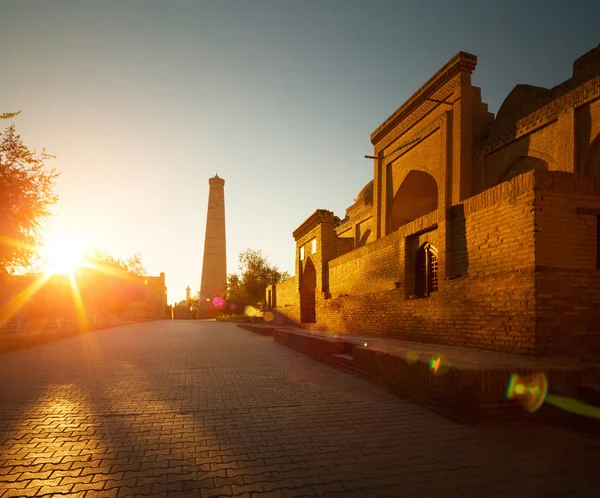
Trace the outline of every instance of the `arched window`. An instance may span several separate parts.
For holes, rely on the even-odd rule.
[[[438,291],[438,252],[432,244],[427,243],[418,250],[416,259],[415,278],[415,292],[418,297],[427,297],[433,292]]]

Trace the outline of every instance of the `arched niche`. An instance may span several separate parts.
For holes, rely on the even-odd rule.
[[[437,183],[432,175],[418,170],[412,170],[408,174],[398,189],[393,199],[389,213],[387,227],[388,225],[388,233],[394,232],[404,225],[420,217],[438,209],[438,188]]]

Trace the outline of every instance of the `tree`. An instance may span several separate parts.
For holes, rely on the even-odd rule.
[[[146,272],[139,252],[127,259],[115,258],[102,250],[94,249],[88,251],[85,256],[85,260],[89,262],[91,266],[116,275],[127,276],[143,276]]]
[[[265,303],[265,295],[266,287],[280,282],[289,278],[289,274],[280,270],[275,266],[269,264],[266,258],[260,250],[247,249],[239,255],[239,273],[229,274],[227,282],[227,289],[228,301],[236,305],[237,309],[243,309],[246,305],[251,305],[259,308],[263,308]]]
[[[9,125],[0,135],[0,274],[7,274],[15,269],[29,267],[37,257],[36,247],[40,242],[40,230],[42,221],[51,214],[50,207],[56,203],[58,199],[54,192],[55,180],[59,175],[55,170],[46,171],[45,162],[56,157],[46,153],[43,148],[40,155],[25,146],[13,125]],[[0,119],[10,119],[18,115],[20,112],[0,114]]]

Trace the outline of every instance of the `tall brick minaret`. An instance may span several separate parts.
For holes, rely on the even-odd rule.
[[[209,193],[203,262],[200,293],[199,316],[210,316],[219,310],[214,307],[214,297],[225,298],[225,288],[227,276],[226,263],[225,209],[224,196],[224,188],[225,180],[216,175],[209,179]]]

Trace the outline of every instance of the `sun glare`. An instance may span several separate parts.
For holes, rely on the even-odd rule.
[[[85,262],[84,257],[84,246],[81,240],[65,238],[60,238],[48,242],[42,249],[41,253],[46,265],[45,272],[49,274],[72,274],[75,268],[81,265]]]

